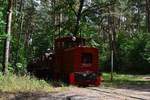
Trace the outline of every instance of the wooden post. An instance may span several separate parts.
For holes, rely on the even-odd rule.
[[[111,79],[109,80],[113,81],[113,69],[114,65],[113,67],[114,63],[114,59],[113,58],[114,52],[112,48],[111,53]]]

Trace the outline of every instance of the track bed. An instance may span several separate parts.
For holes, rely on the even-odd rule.
[[[125,86],[121,88],[102,87],[90,87],[84,88],[72,87],[67,91],[59,93],[42,93],[37,92],[31,93],[19,93],[15,94],[11,93],[0,93],[0,99],[17,100],[150,100],[150,85],[148,86],[140,86],[142,87],[136,86]]]

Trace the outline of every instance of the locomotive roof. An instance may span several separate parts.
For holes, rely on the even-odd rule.
[[[63,37],[55,39],[56,42],[60,41],[58,42],[60,42],[68,40],[72,40],[74,38],[71,36],[66,36],[64,37]],[[82,37],[75,37],[77,41],[78,40],[86,40]]]

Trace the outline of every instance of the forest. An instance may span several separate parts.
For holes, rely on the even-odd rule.
[[[112,49],[114,52],[114,72],[119,73],[147,74],[150,73],[150,0],[0,0],[0,72],[7,73],[27,73],[26,69],[27,65],[32,59],[37,57],[44,53],[49,48],[54,49],[54,42],[55,38],[66,36],[72,34],[76,36],[80,36],[86,38],[87,45],[95,47],[99,49],[99,64],[101,71],[110,72],[111,66],[111,55]]]

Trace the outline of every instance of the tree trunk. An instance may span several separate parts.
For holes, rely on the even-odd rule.
[[[52,0],[51,2],[53,11],[52,18],[52,22],[53,26],[57,25],[56,24],[55,16],[56,18],[56,16],[54,8],[55,10],[55,4],[56,4],[55,0]],[[52,46],[54,49],[54,44],[56,32],[57,30],[54,28],[53,34],[52,37]]]
[[[115,12],[115,7],[113,4],[109,9],[108,7],[108,12],[110,15],[108,17],[109,33],[107,34],[109,34],[109,38],[110,52],[110,59],[111,65],[110,63],[111,67],[111,78],[110,78],[112,82],[113,78],[113,73],[114,69],[116,71],[118,71],[118,52],[117,48],[116,33],[116,21],[115,16],[110,13],[110,11]]]
[[[146,19],[147,28],[147,32],[149,32],[150,34],[150,0],[146,0],[146,13],[147,21]]]
[[[78,34],[80,22],[82,13],[83,5],[84,7],[84,1],[86,0],[80,0],[80,4],[78,12],[76,18],[77,16],[76,22],[75,29],[73,33],[75,36]]]
[[[8,0],[8,12],[7,19],[6,24],[7,22],[6,30],[7,36],[6,41],[5,52],[4,63],[3,70],[3,74],[7,74],[8,72],[9,56],[10,48],[11,32],[11,26],[12,18],[12,14],[13,0]]]
[[[20,25],[19,30],[19,31],[17,35],[18,35],[17,39],[18,43],[17,41],[17,46],[16,57],[14,65],[15,63],[15,71],[18,72],[17,65],[16,64],[18,63],[19,57],[20,43],[21,41],[20,40],[22,32],[23,24],[23,15],[22,10],[24,5],[22,4],[24,4],[23,0],[21,0],[20,3],[20,4],[19,10],[20,14],[19,27]]]
[[[137,5],[138,12],[137,25],[137,29],[139,33],[140,31],[140,16],[141,4],[141,0],[139,0],[137,1],[138,7]]]

